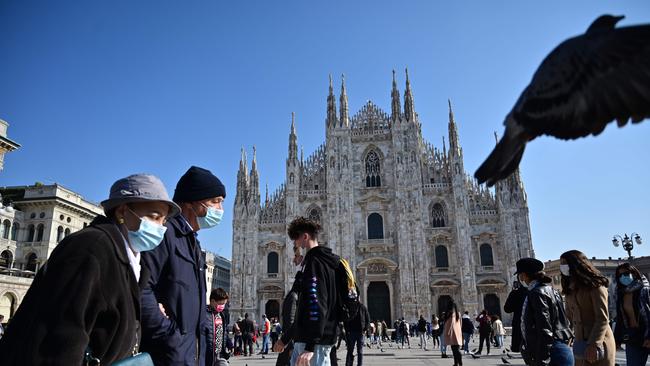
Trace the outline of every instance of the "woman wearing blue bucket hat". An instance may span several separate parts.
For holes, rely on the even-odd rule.
[[[169,197],[161,181],[153,175],[137,174],[116,181],[111,188],[109,198],[102,203],[106,216],[98,215],[88,227],[67,237],[57,245],[46,263],[39,271],[4,336],[0,341],[0,353],[3,365],[80,365],[92,358],[107,365],[137,353],[140,336],[140,300],[141,286],[148,278],[148,270],[140,264],[140,252],[153,249],[161,242],[165,232],[165,219],[177,215],[180,209]]]

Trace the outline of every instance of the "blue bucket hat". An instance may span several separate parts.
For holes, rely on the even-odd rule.
[[[105,212],[106,213],[110,212],[113,208],[126,203],[156,201],[163,202],[169,205],[169,212],[168,217],[173,217],[180,213],[180,207],[170,199],[166,190],[162,182],[158,177],[148,174],[135,174],[118,180],[111,186],[109,198],[101,202]]]

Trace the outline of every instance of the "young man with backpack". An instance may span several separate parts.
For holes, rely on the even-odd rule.
[[[489,315],[485,309],[479,314],[479,315],[476,319],[479,325],[479,348],[477,354],[481,355],[483,348],[483,344],[485,343],[487,347],[487,354],[490,355],[490,341],[492,330],[491,319]]]
[[[288,228],[288,234],[294,245],[303,248],[306,252],[303,263],[301,288],[299,294],[295,321],[296,327],[294,348],[291,360],[291,366],[330,366],[330,351],[336,340],[336,329],[340,315],[337,307],[340,303],[337,285],[337,271],[341,262],[340,258],[331,252],[330,248],[319,246],[317,238],[321,228],[318,224],[303,217],[299,217],[291,222]]]

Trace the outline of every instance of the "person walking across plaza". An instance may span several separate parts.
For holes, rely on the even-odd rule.
[[[302,278],[302,284],[297,307],[296,318],[296,330],[294,348],[291,360],[291,366],[330,366],[330,351],[336,340],[337,316],[336,310],[337,296],[336,270],[340,262],[340,258],[332,253],[331,248],[319,246],[318,238],[321,228],[319,224],[303,217],[299,217],[291,222],[287,230],[290,239],[298,246],[306,251],[303,263]]]
[[[242,334],[243,350],[243,356],[253,356],[253,342],[255,330],[255,326],[253,321],[249,318],[249,314],[246,312],[240,326]]]
[[[475,318],[478,323],[479,337],[479,348],[477,353],[479,356],[482,352],[484,343],[486,344],[487,350],[487,354],[490,355],[490,340],[492,332],[491,319],[486,310],[485,309],[481,311],[478,317]]]
[[[650,285],[645,276],[641,274],[638,268],[628,263],[623,263],[617,267],[615,275],[616,285],[616,312],[617,316],[616,327],[617,344],[625,344],[626,360],[628,366],[646,366],[650,350]]]
[[[364,333],[370,326],[370,319],[368,311],[365,305],[361,303],[359,310],[355,316],[347,322],[344,322],[344,326],[346,335],[346,344],[347,348],[346,361],[346,366],[353,366],[354,360],[354,351],[356,348],[357,356],[357,366],[361,366],[363,363]]]
[[[492,332],[496,340],[496,347],[500,349],[501,348],[503,348],[504,342],[504,337],[506,333],[506,331],[500,318],[498,315],[493,315],[492,318]]]
[[[295,318],[298,301],[298,297],[302,287],[302,270],[297,270],[293,284],[291,288],[285,297],[282,304],[282,326],[284,330],[279,340],[273,347],[274,352],[280,352],[276,362],[276,366],[286,366],[290,365],[291,357],[293,350],[294,339],[296,331],[295,326]],[[304,258],[301,253],[300,247],[294,245],[293,249],[294,257],[292,263],[297,267],[301,266]]]
[[[271,341],[271,349],[273,349],[273,347],[278,340],[280,335],[281,335],[282,329],[278,319],[274,317],[274,318],[271,319],[271,331],[270,335]]]
[[[465,354],[469,354],[469,343],[474,332],[474,325],[469,315],[469,311],[465,311],[462,317],[461,323],[461,327],[463,338],[463,350]]]
[[[462,366],[462,356],[460,351],[460,347],[462,343],[462,329],[460,313],[455,302],[451,301],[448,306],[446,314],[447,316],[445,321],[444,332],[445,343],[451,347],[454,361],[453,366]]]
[[[417,331],[419,336],[420,342],[420,348],[426,351],[427,349],[427,323],[423,315],[420,315],[420,317],[417,324]]]
[[[530,290],[522,308],[522,355],[527,365],[538,366],[574,366],[574,361],[573,353],[568,345],[573,336],[563,303],[561,295],[551,285],[552,279],[544,273],[544,264],[535,258],[521,258],[516,264],[518,280]]]
[[[227,340],[227,325],[225,322],[224,312],[226,304],[228,300],[228,293],[222,288],[217,288],[212,290],[209,299],[210,303],[207,307],[207,318],[204,327],[203,333],[206,338],[205,361],[205,366],[227,366],[230,355],[226,348]]]
[[[512,324],[511,347],[511,352],[520,352],[520,347],[522,335],[521,332],[521,315],[524,302],[527,296],[528,291],[526,287],[521,285],[519,281],[515,280],[513,283],[513,289],[509,294],[504,305],[504,312],[513,314]]]
[[[270,338],[271,324],[269,320],[266,315],[267,314],[263,314],[262,317],[262,327],[261,331],[262,337],[262,348],[260,352],[260,354],[268,354]]]
[[[88,227],[68,236],[58,243],[48,260],[39,270],[0,343],[0,364],[9,366],[40,365],[81,365],[86,353],[103,364],[108,365],[132,355],[140,340],[140,293],[149,276],[149,271],[140,260],[146,251],[154,250],[162,241],[166,230],[164,223],[178,214],[180,208],[170,200],[163,183],[154,175],[136,174],[118,180],[112,185],[108,199],[101,202],[106,216],[98,215]]]
[[[447,314],[446,312],[442,312],[439,318],[440,343],[441,358],[448,358],[448,356],[446,352],[447,350],[447,346],[445,340],[444,332],[446,319],[447,318]]]
[[[143,261],[152,273],[142,294],[142,326],[143,330],[142,349],[148,351],[157,365],[189,365],[204,364],[205,339],[201,336],[206,300],[205,262],[197,236],[199,230],[212,228],[220,224],[223,214],[223,202],[226,196],[225,185],[207,169],[191,166],[177,183],[173,199],[181,208],[181,214],[166,223],[167,230],[162,243],[153,250],[143,254]]]
[[[616,349],[614,335],[609,324],[608,293],[609,280],[599,272],[582,252],[575,250],[570,250],[560,255],[560,264],[562,291],[566,301],[568,317],[573,326],[575,337],[573,344],[573,352],[576,366],[592,365],[597,366],[614,366]]]
[[[439,321],[438,317],[434,314],[433,316],[432,314],[431,324],[432,344],[432,348],[435,349],[435,348],[440,346],[440,332]]]

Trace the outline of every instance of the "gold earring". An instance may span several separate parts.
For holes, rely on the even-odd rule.
[[[123,224],[125,223],[124,218],[118,218],[118,222],[119,224]]]

